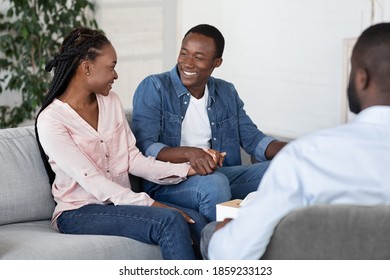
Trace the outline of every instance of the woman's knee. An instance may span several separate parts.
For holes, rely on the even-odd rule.
[[[173,209],[165,208],[162,215],[163,219],[163,224],[164,226],[169,228],[174,227],[179,227],[183,228],[187,227],[187,223],[185,219],[181,213],[177,210]]]

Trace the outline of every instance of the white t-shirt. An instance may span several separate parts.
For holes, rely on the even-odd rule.
[[[189,105],[187,109],[186,114],[182,123],[181,140],[181,146],[187,146],[203,148],[210,148],[211,134],[211,129],[209,120],[207,112],[207,104],[209,95],[207,86],[206,86],[204,95],[201,99],[197,99],[191,95]]]

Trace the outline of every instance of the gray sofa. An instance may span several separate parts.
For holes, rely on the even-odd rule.
[[[49,182],[41,160],[35,137],[33,126],[23,127],[0,130],[0,259],[37,259],[41,260],[60,259],[162,259],[159,246],[145,244],[129,238],[113,236],[83,235],[74,235],[60,234],[51,227],[50,220],[55,205],[51,193]]]
[[[33,126],[0,130],[0,259],[38,259],[42,260],[51,259],[161,259],[161,253],[159,247],[142,243],[128,238],[112,236],[82,235],[73,235],[61,234],[52,229],[50,220],[54,205],[47,177],[38,151]],[[390,238],[387,234],[390,230],[390,208],[386,206],[369,207],[357,206],[331,206],[321,205],[295,211],[283,219],[278,226],[262,259],[390,259]],[[132,182],[137,185],[136,181]]]

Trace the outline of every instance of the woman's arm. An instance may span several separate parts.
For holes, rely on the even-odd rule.
[[[40,137],[40,141],[44,150],[48,157],[54,172],[61,171],[78,183],[83,189],[94,196],[101,202],[105,202],[109,201],[117,205],[122,204],[145,205],[151,205],[154,201],[145,193],[134,193],[131,189],[120,185],[108,179],[85,154],[81,151],[72,138],[64,125],[59,121],[52,119],[48,116],[45,117],[42,112],[38,120],[38,132]]]

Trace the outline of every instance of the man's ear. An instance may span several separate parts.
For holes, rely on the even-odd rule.
[[[365,90],[369,86],[370,80],[369,73],[367,69],[363,68],[358,68],[357,70],[356,68],[355,82],[356,88],[360,90]]]
[[[216,58],[214,62],[214,68],[217,68],[222,64],[223,60],[222,58]]]

